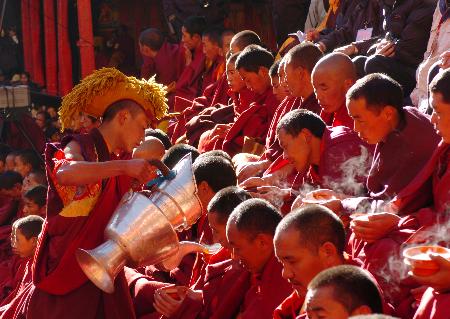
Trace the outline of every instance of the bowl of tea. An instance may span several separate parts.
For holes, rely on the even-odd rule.
[[[430,254],[437,254],[449,260],[450,260],[450,250],[444,247],[435,245],[437,246],[417,246],[408,248],[403,251],[404,262],[411,267],[413,274],[417,276],[429,276],[434,274],[439,270],[439,266],[436,262],[431,259]]]
[[[302,200],[303,203],[308,204],[321,204],[326,202],[330,200],[338,199],[336,196],[318,192],[311,192],[307,194],[306,195]]]
[[[162,290],[169,296],[173,299],[177,301],[181,301],[185,298],[187,290],[183,289],[181,289],[186,287],[169,286],[167,287],[159,288]]]

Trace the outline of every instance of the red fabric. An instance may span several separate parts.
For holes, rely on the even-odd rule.
[[[66,94],[71,90],[73,85],[72,80],[72,55],[70,45],[69,33],[68,12],[69,11],[68,4],[68,0],[58,0],[57,3],[57,14],[58,20],[57,24],[58,56],[58,80],[59,86],[58,88],[60,97]]]
[[[165,41],[164,43],[154,58],[144,57],[144,61],[141,67],[141,77],[147,79],[156,74],[156,80],[160,83],[167,85],[174,81],[177,81],[185,67],[185,47],[179,44],[173,44]]]
[[[45,54],[45,71],[46,89],[48,93],[53,95],[57,95],[58,91],[57,70],[58,72],[57,59],[57,54],[56,31],[56,20],[55,11],[54,0],[43,0],[44,16],[45,16],[44,23],[44,32]]]
[[[80,52],[81,72],[81,77],[83,78],[90,74],[94,71],[95,67],[94,48],[94,44],[92,20],[91,0],[77,0],[78,24],[79,36],[79,40],[77,44],[79,48]]]
[[[30,70],[32,81],[40,85],[44,85],[45,83],[44,79],[43,60],[43,54],[41,42],[41,17],[40,13],[41,7],[41,0],[29,0],[30,6],[30,18],[29,23],[31,27],[31,39],[32,65],[32,69]]]
[[[263,319],[272,317],[274,311],[277,307],[292,291],[292,286],[282,276],[282,266],[273,255],[264,267],[263,273],[257,276],[253,276],[250,287],[245,296],[243,303],[241,304],[239,316],[240,319],[248,319],[259,318]]]
[[[322,120],[323,118],[327,125],[335,127],[336,126],[345,126],[353,130],[353,126],[354,122],[353,120],[349,115],[346,107],[344,103],[344,105],[340,107],[337,111],[331,114],[322,111],[321,114]]]
[[[254,92],[245,87],[238,93],[234,93],[229,90],[228,94],[233,101],[234,112],[234,116],[235,120],[240,116],[240,114],[247,110],[256,98],[256,96]],[[212,134],[212,130],[209,130],[202,133],[199,139],[198,151],[202,153],[211,150],[218,149],[222,149],[223,140],[224,139],[214,134]]]
[[[250,105],[250,107],[239,116],[229,131],[224,140],[221,148],[232,156],[242,151],[245,136],[261,139],[261,143],[264,143],[269,128],[270,122],[279,103],[272,91],[271,86],[262,95],[258,96],[255,102]]]
[[[14,266],[14,274],[11,281],[8,283],[7,287],[3,286],[3,291],[5,294],[8,290],[8,294],[5,297],[0,303],[0,307],[9,304],[20,292],[24,290],[26,286],[32,283],[32,274],[31,270],[32,264],[32,258],[22,258],[18,257],[15,261]]]
[[[450,299],[450,293],[439,293],[435,291],[431,288],[428,288],[422,297],[420,304],[414,317],[414,319],[449,319]]]
[[[20,5],[21,10],[22,32],[23,55],[24,59],[24,69],[30,72],[33,66],[32,53],[32,36],[31,32],[30,13],[30,9],[29,0],[21,0],[21,7]]]
[[[191,100],[200,95],[202,91],[202,77],[205,70],[205,56],[203,52],[203,46],[199,46],[193,53],[192,62],[187,66],[185,68],[178,79],[176,85],[176,90],[175,94],[180,97]],[[178,109],[174,108],[175,111],[183,111]]]
[[[276,319],[295,319],[300,312],[304,302],[304,297],[302,297],[298,296],[297,292],[295,290],[291,295],[286,298],[275,310],[273,314],[273,318]]]

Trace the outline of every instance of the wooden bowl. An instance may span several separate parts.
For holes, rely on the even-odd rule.
[[[430,258],[429,254],[432,253],[438,254],[447,259],[450,259],[450,250],[444,247],[438,246],[414,246],[416,247],[411,247],[404,250],[403,253],[404,260],[406,264],[411,266],[411,269],[414,275],[421,276],[428,276],[432,275],[438,271],[439,267],[437,263]]]

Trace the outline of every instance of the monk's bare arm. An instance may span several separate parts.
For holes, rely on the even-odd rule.
[[[68,144],[64,150],[66,158],[72,160],[72,161],[60,168],[56,174],[57,181],[60,185],[73,186],[78,186],[95,183],[102,179],[104,179],[121,175],[127,175],[135,178],[143,183],[151,179],[153,170],[147,161],[138,159],[134,160],[119,160],[103,162],[86,162],[82,155],[80,146],[77,142],[73,141]]]

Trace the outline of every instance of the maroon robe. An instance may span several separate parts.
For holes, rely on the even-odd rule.
[[[202,82],[203,75],[205,71],[205,56],[203,52],[203,46],[201,45],[193,51],[192,62],[187,66],[185,68],[178,79],[176,85],[176,89],[175,93],[177,97],[180,97],[185,99],[192,100],[201,94],[203,85]],[[178,109],[174,107],[174,111],[183,111]],[[176,99],[175,102],[176,105]]]
[[[18,295],[24,290],[26,286],[32,284],[32,275],[31,271],[32,265],[32,258],[23,258],[17,257],[14,270],[14,275],[13,279],[9,284],[8,289],[9,287],[9,292],[7,296],[1,301],[0,306],[3,308],[0,308],[0,314],[2,313],[2,309],[6,309],[8,304]],[[4,288],[4,292],[6,292],[5,287]]]
[[[428,288],[423,295],[418,308],[414,317],[414,319],[449,319],[450,299],[450,293],[439,293],[435,291],[431,288]]]
[[[251,104],[255,101],[256,97],[254,92],[245,87],[238,93],[236,93],[229,91],[229,95],[233,102],[232,106],[233,108],[233,119],[228,123],[233,123],[239,116],[242,113],[249,108]],[[202,153],[208,151],[222,148],[223,138],[213,134],[212,130],[207,130],[201,134],[199,139],[198,150]],[[219,121],[213,121],[217,124],[219,124]]]
[[[262,273],[258,275],[254,275],[251,281],[251,285],[245,296],[244,300],[240,307],[239,316],[240,319],[251,319],[255,318],[266,319],[272,318],[275,308],[293,291],[291,284],[282,277],[282,266],[273,255],[266,264]]]
[[[75,256],[76,248],[92,249],[104,242],[103,233],[110,218],[123,195],[131,186],[131,178],[124,176],[106,179],[101,182],[100,196],[88,216],[68,217],[59,214],[63,208],[63,202],[57,190],[54,177],[56,164],[66,161],[57,156],[63,156],[62,150],[57,148],[53,145],[49,144],[46,150],[47,171],[49,178],[49,188],[47,198],[47,215],[39,241],[33,264],[33,284],[26,287],[13,301],[0,318],[44,318],[48,319],[57,318],[135,318],[130,296],[123,273],[119,273],[115,281],[115,291],[111,294],[104,293],[88,280],[77,263]],[[107,146],[101,134],[97,129],[93,129],[89,134],[78,135],[65,139],[62,144],[62,148],[73,139],[80,144],[85,161],[107,161],[111,159]]]
[[[295,291],[285,299],[275,310],[273,314],[273,319],[293,319],[297,318],[297,317],[300,312],[304,302],[304,296],[300,297],[296,291]]]
[[[264,93],[258,96],[255,102],[250,105],[250,107],[239,116],[229,131],[224,140],[222,147],[222,149],[232,156],[233,156],[241,152],[244,143],[244,139],[246,136],[260,139],[262,144],[265,141],[270,122],[279,103],[274,94],[270,86]]]
[[[331,113],[327,113],[322,110],[321,115],[322,119],[325,121],[328,126],[345,126],[349,128],[353,129],[353,125],[354,123],[353,119],[349,116],[348,111],[345,104],[339,108],[337,112]]]

